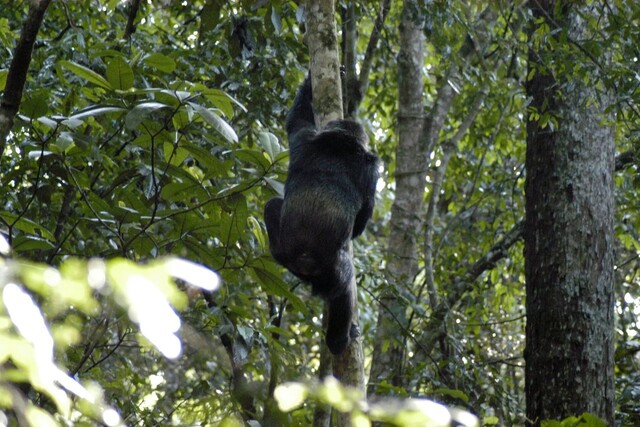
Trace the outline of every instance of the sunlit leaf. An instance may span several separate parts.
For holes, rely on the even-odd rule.
[[[274,392],[274,397],[276,400],[281,411],[286,412],[290,411],[302,405],[307,397],[308,395],[308,388],[302,384],[298,383],[285,383],[277,386]]]
[[[8,70],[6,69],[1,69],[0,72],[0,91],[3,91],[5,87],[8,73]]]
[[[218,274],[203,266],[187,260],[178,258],[171,258],[165,261],[165,265],[171,275],[185,281],[194,286],[210,291],[216,290],[220,285],[220,278]]]

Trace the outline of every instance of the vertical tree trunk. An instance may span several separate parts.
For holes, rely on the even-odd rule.
[[[3,95],[0,101],[0,158],[2,157],[8,136],[13,126],[15,117],[19,110],[20,105],[29,67],[32,57],[33,48],[46,11],[51,0],[34,0],[31,4],[27,18],[21,32],[21,36],[17,43],[8,73]]]
[[[316,1],[308,0],[306,4],[306,12],[308,29],[307,37],[310,54],[314,113],[317,127],[320,128],[330,121],[343,118],[342,103],[342,95],[340,83],[340,66],[338,56],[338,49],[335,18],[335,5],[334,0],[320,0]]]
[[[533,23],[530,33],[529,68],[533,75],[526,88],[538,115],[530,118],[527,125],[525,250],[527,293],[526,382],[527,416],[531,425],[539,425],[543,419],[559,419],[588,412],[602,418],[607,425],[614,425],[613,340],[613,202],[614,132],[604,111],[613,99],[602,85],[584,82],[583,75],[574,75],[574,60],[579,50],[572,45],[562,45],[562,39],[578,43],[590,36],[584,17],[595,13],[595,5],[556,7],[553,1],[532,2],[534,17],[543,19],[551,32],[541,37],[538,33],[540,21]],[[555,37],[554,44],[547,43],[550,37]]]
[[[424,64],[424,39],[418,13],[419,9],[415,0],[409,0],[404,3],[400,27],[400,52],[398,56],[399,140],[396,152],[396,194],[391,213],[388,265],[389,282],[401,289],[411,284],[417,272],[417,238],[421,222],[421,208],[424,192],[427,164],[424,146],[420,144],[423,125],[423,85],[422,68]],[[405,345],[401,338],[404,334],[398,333],[406,324],[406,306],[392,289],[381,295],[368,394],[375,394],[377,385],[381,380],[386,380],[395,385],[401,385]]]
[[[128,18],[123,37],[125,39],[129,39],[134,32],[136,28],[136,24],[135,24],[138,13],[140,6],[140,0],[129,0],[129,11]]]
[[[330,120],[343,118],[337,39],[335,19],[335,5],[334,0],[308,1],[306,2],[307,9],[308,39],[311,61],[311,71],[313,90],[314,113],[317,126],[322,127]],[[364,393],[364,361],[362,347],[362,338],[353,340],[343,353],[333,358],[332,363],[334,375],[345,385],[359,389]],[[325,408],[319,407],[314,417],[314,426],[323,425],[327,422]],[[350,425],[350,416],[343,414],[336,414],[337,426],[345,426]],[[355,306],[353,321],[357,323],[358,310]],[[351,276],[351,286],[356,287],[355,276]],[[352,257],[352,247],[350,243],[350,252]]]

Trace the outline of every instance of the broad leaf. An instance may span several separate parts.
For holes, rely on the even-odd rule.
[[[58,63],[62,66],[68,69],[72,72],[78,76],[87,80],[90,82],[108,90],[113,90],[113,88],[109,82],[103,77],[97,73],[90,69],[86,67],[71,61],[62,60]]]
[[[125,90],[130,88],[133,86],[134,78],[134,74],[132,69],[129,65],[123,58],[116,56],[111,59],[108,63],[106,71],[106,75],[107,79],[113,88],[120,90]]]
[[[200,105],[193,103],[189,103],[200,116],[226,139],[230,142],[238,143],[238,137],[232,127],[216,114],[208,109]]]

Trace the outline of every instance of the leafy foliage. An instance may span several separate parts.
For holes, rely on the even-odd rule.
[[[286,111],[308,67],[308,53],[303,41],[303,12],[296,2],[216,0],[141,2],[134,33],[125,39],[129,2],[80,0],[51,3],[38,37],[19,114],[0,165],[0,227],[16,257],[2,262],[3,294],[12,279],[42,312],[55,344],[55,367],[84,386],[99,409],[113,408],[131,425],[201,425],[261,420],[265,423],[310,425],[314,406],[306,404],[288,413],[280,410],[273,396],[277,385],[317,376],[321,336],[320,303],[270,259],[262,216],[263,203],[275,194],[281,194],[288,158],[283,130]],[[529,110],[522,86],[529,74],[546,70],[527,70],[527,42],[522,25],[530,18],[517,4],[503,10],[491,2],[437,2],[423,15],[427,44],[425,93],[428,110],[436,103],[437,88],[454,65],[460,73],[448,83],[457,94],[439,138],[444,142],[457,133],[481,87],[489,92],[469,132],[460,141],[447,169],[433,225],[435,289],[427,289],[424,270],[390,290],[404,301],[410,323],[390,339],[402,339],[408,349],[403,368],[407,387],[381,382],[377,390],[398,396],[427,396],[472,410],[488,425],[523,423],[524,281],[522,247],[518,242],[469,284],[448,311],[429,357],[414,356],[424,350],[420,337],[433,313],[429,293],[444,301],[477,261],[522,219],[526,116],[546,113]],[[617,282],[618,348],[616,354],[620,422],[631,426],[639,420],[638,333],[639,192],[638,155],[637,21],[640,9],[633,1],[617,1],[612,24],[588,21],[599,31],[600,39],[559,45],[566,53],[566,63],[555,65],[573,70],[577,78],[616,87],[618,152],[636,153],[617,173]],[[387,242],[394,232],[388,227],[395,186],[397,106],[396,53],[400,5],[392,2],[359,114],[384,165],[374,222],[355,246],[359,286],[360,318],[367,358],[371,358],[379,294],[386,288]],[[103,414],[57,393],[60,386],[51,383],[22,392],[15,383],[39,384],[34,349],[21,331],[14,328],[3,295],[0,353],[0,406],[9,408],[23,395],[30,423],[89,423]],[[178,362],[160,355],[129,308],[153,304],[150,288],[180,309],[182,353]],[[180,256],[219,272],[224,284],[214,295],[179,291],[162,268],[166,255]],[[14,7],[0,7],[0,44],[7,53],[13,49],[30,2],[16,1]],[[364,52],[380,2],[358,2],[358,52]],[[430,162],[424,197],[427,201],[445,148],[437,145]],[[124,284],[136,274],[154,285],[143,293],[128,296]],[[109,270],[107,295],[94,289],[90,272]],[[459,53],[468,38],[477,42],[472,61],[463,62]],[[0,90],[5,84],[11,55],[0,56]],[[613,54],[612,69],[601,69],[596,58]],[[48,274],[59,275],[59,285],[53,287]],[[306,395],[327,403],[303,385]],[[529,41],[549,36],[543,29]],[[584,414],[575,422],[596,422]],[[489,14],[481,31],[474,25]],[[415,230],[421,243],[426,230]]]

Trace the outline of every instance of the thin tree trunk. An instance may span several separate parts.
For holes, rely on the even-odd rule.
[[[306,4],[307,10],[307,36],[311,62],[311,70],[313,93],[313,102],[316,125],[320,128],[330,121],[343,118],[342,97],[340,82],[340,68],[338,56],[338,49],[335,18],[335,5],[334,0],[308,0]]]
[[[440,83],[437,96],[429,115],[424,117],[422,104],[423,85],[421,76],[424,57],[420,10],[417,3],[409,1],[404,3],[400,32],[400,53],[398,57],[399,77],[399,141],[396,156],[396,195],[391,213],[388,270],[389,282],[395,285],[394,289],[387,291],[381,298],[370,379],[369,394],[375,393],[376,383],[387,381],[396,386],[405,387],[402,377],[406,341],[392,341],[399,335],[397,330],[405,330],[408,326],[405,303],[396,296],[398,292],[411,286],[418,270],[417,257],[417,232],[426,226],[421,217],[426,175],[431,153],[440,140],[440,132],[456,95],[449,82],[458,77],[458,65],[453,63]],[[447,158],[453,153],[453,149],[472,123],[486,95],[486,87],[479,92],[476,102],[458,133],[445,149],[445,164],[441,171],[446,169]],[[462,64],[476,51],[470,37],[458,51]],[[493,18],[490,7],[480,15],[480,22],[486,22]],[[380,350],[390,344],[383,355]],[[440,191],[435,185],[432,191]]]
[[[345,118],[356,119],[359,106],[368,89],[369,77],[382,29],[390,8],[390,0],[380,0],[380,5],[377,12],[373,28],[369,38],[364,56],[362,60],[359,76],[356,69],[357,45],[358,31],[363,29],[358,28],[359,17],[355,9],[356,1],[350,0],[343,10],[342,51],[343,65],[346,71],[346,75],[343,79],[343,105]]]
[[[316,1],[308,0],[307,5],[308,42],[311,60],[311,72],[313,91],[314,113],[317,126],[322,127],[331,120],[343,118],[337,38],[335,19],[335,4],[333,0],[324,0]],[[360,389],[364,393],[364,363],[362,347],[362,338],[353,340],[343,353],[333,358],[332,362],[334,375],[345,385]],[[323,408],[318,408],[318,412],[314,416],[314,426],[326,425],[327,417],[322,414]],[[348,415],[336,414],[337,426],[345,426],[350,425],[350,419]],[[358,323],[358,312],[355,306],[353,322]],[[356,288],[355,274],[351,278],[351,287]],[[350,252],[352,257],[352,248],[350,244]],[[328,351],[324,345],[323,351]]]
[[[0,102],[0,159],[3,155],[8,135],[13,126],[15,117],[19,110],[20,105],[29,67],[32,57],[33,48],[46,11],[51,0],[33,0],[27,18],[22,29],[20,38],[14,51],[14,55],[9,70],[4,90],[4,94]]]
[[[390,283],[394,285],[381,296],[368,392],[370,397],[376,393],[377,385],[382,381],[388,381],[394,385],[401,385],[404,360],[404,344],[398,331],[407,327],[405,303],[397,296],[395,290],[410,287],[418,270],[417,261],[417,234],[421,224],[420,215],[427,169],[424,147],[420,142],[424,120],[423,113],[423,85],[422,68],[424,64],[424,40],[417,1],[409,0],[404,3],[400,26],[400,43],[401,49],[398,56],[399,138],[398,147],[396,151],[396,195],[391,211],[388,265],[388,278]]]
[[[355,100],[354,108],[356,111],[363,97],[367,91],[369,83],[369,76],[372,66],[374,57],[378,46],[378,42],[387,16],[390,9],[391,0],[380,0],[380,4],[369,40],[367,46],[364,58],[361,64],[361,70],[358,79],[359,79],[358,90],[355,95],[360,97]],[[349,116],[355,116],[355,112]]]
[[[535,16],[551,29],[542,39],[538,34],[540,22],[531,20],[529,58],[530,78],[526,90],[537,112],[527,123],[525,251],[527,292],[526,363],[525,387],[529,425],[538,425],[545,419],[560,419],[588,412],[601,418],[610,426],[614,426],[613,335],[614,329],[613,302],[613,212],[614,128],[605,120],[613,119],[605,110],[613,100],[610,92],[593,81],[587,85],[566,62],[575,60],[578,50],[572,45],[558,46],[564,39],[570,42],[591,38],[584,16],[600,16],[606,8],[597,10],[595,4],[558,7],[551,1],[530,3]],[[553,37],[553,43],[545,43]]]
[[[129,39],[136,29],[136,24],[135,24],[137,16],[140,6],[140,0],[129,0],[129,11],[127,23],[124,33],[123,38],[125,39]]]
[[[346,118],[356,119],[357,107],[362,97],[357,95],[359,87],[356,68],[357,26],[357,20],[355,10],[355,5],[353,1],[349,1],[346,5],[342,6],[342,36],[341,41],[342,49],[342,65],[345,71],[342,87],[343,103],[343,110]]]

